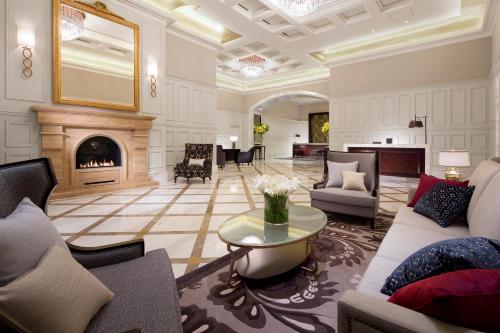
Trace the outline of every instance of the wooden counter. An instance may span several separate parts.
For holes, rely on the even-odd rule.
[[[364,151],[375,151],[379,152],[380,168],[380,174],[383,175],[403,177],[414,178],[419,178],[420,174],[426,172],[426,163],[427,147],[419,145],[412,146],[408,145],[375,145],[346,145],[347,151],[349,152]]]
[[[328,143],[294,143],[293,146],[293,157],[309,157],[317,155],[321,151],[328,148],[329,147]]]

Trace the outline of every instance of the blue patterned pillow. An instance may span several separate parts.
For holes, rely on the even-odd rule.
[[[500,269],[500,240],[494,240],[481,237],[467,237],[469,238],[452,239],[440,241],[427,246],[417,251],[402,262],[386,279],[381,292],[390,296],[397,290],[411,283],[433,276],[448,272],[466,269]]]
[[[475,187],[463,187],[451,185],[444,183],[437,183],[426,193],[419,199],[414,208],[414,212],[427,217],[431,219],[442,227],[447,227],[459,216],[467,209]]]

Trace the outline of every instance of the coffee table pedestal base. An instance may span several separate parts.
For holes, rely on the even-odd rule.
[[[236,261],[236,270],[241,277],[256,279],[260,279],[275,276],[290,270],[300,265],[307,258],[310,253],[308,249],[307,241],[302,241],[290,245],[273,248],[258,249],[254,249],[240,259]]]

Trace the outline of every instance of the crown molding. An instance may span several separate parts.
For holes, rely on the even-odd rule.
[[[158,19],[164,22],[168,25],[176,21],[175,17],[155,6],[146,2],[134,0],[117,0],[118,2],[123,4],[144,14],[145,13]]]
[[[225,89],[228,91],[243,94],[253,93],[278,89],[300,85],[308,84],[312,84],[329,81],[329,69],[323,66],[315,68],[290,72],[279,75],[272,75],[253,81],[244,81],[230,76],[223,73],[217,73],[216,76],[217,87]]]
[[[217,42],[204,37],[200,35],[196,35],[192,32],[185,28],[180,26],[175,22],[167,26],[166,31],[184,39],[192,42],[212,50],[218,52],[222,50],[222,46]]]
[[[488,6],[483,24],[483,31],[490,33],[488,34],[492,34],[497,20],[499,19],[500,15],[500,5],[499,1],[491,0],[488,2]]]
[[[384,51],[374,52],[370,54],[353,57],[347,57],[343,60],[333,61],[325,64],[326,67],[332,68],[337,67],[373,60],[384,58],[392,56],[414,52],[458,43],[479,39],[491,36],[491,32],[483,31],[480,32],[472,33],[465,35],[452,37],[432,42],[425,42],[421,44],[396,46],[390,50]]]

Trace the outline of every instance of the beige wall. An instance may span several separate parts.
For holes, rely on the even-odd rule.
[[[245,112],[244,107],[244,102],[243,95],[218,89],[217,92],[217,110],[236,112]]]
[[[167,55],[165,65],[167,77],[168,76],[208,85],[215,85],[216,51],[187,40],[171,33],[166,32],[166,41]]]
[[[267,116],[277,118],[282,118],[292,120],[300,120],[301,116],[301,110],[299,105],[295,103],[291,102],[283,102],[274,104],[266,108],[262,111],[263,118],[266,118]]]
[[[497,16],[492,38],[492,65],[495,65],[500,66],[499,61],[500,63],[500,12]],[[497,70],[500,70],[500,68],[497,67]]]
[[[468,41],[424,50],[332,68],[330,73],[331,81],[331,90],[330,97],[341,97],[383,91],[416,87],[458,81],[487,78],[491,68],[491,37]]]
[[[301,108],[300,120],[308,121],[310,113],[314,113],[329,112],[329,104],[330,103],[327,102],[323,103],[314,104],[303,106]]]

